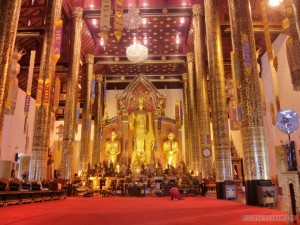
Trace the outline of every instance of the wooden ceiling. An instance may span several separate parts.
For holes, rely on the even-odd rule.
[[[146,21],[136,30],[128,30],[124,28],[122,38],[118,42],[113,33],[113,13],[111,18],[112,28],[104,45],[100,44],[99,28],[101,0],[63,0],[62,18],[64,22],[62,46],[62,52],[56,68],[56,75],[61,77],[63,97],[67,79],[69,43],[70,37],[70,23],[72,8],[79,5],[84,8],[82,42],[82,61],[86,54],[93,54],[95,58],[95,74],[105,74],[108,89],[123,89],[137,75],[142,73],[150,79],[157,88],[182,88],[182,75],[186,70],[186,53],[193,50],[192,9],[193,4],[201,2],[201,0],[124,0],[123,8],[125,13],[132,7],[139,9],[140,14]],[[21,69],[19,76],[19,85],[21,89],[26,90],[30,50],[37,49],[32,95],[35,97],[41,51],[42,47],[46,13],[48,0],[22,0],[22,6],[16,42],[17,47],[23,49],[27,52],[20,61]],[[227,0],[220,0],[220,14],[225,71],[227,78],[231,78],[230,55],[232,49]],[[125,55],[126,49],[132,42],[134,32],[142,43],[147,36],[149,56],[145,62],[137,64],[129,63]],[[264,51],[265,44],[259,0],[251,0],[252,14],[256,41],[256,45]],[[268,17],[270,22],[272,41],[278,36],[281,28],[281,16],[275,11],[269,8]],[[180,43],[176,45],[176,36],[179,37]],[[112,0],[112,6],[114,6],[114,0]]]

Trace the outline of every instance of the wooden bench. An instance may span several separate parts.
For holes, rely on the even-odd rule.
[[[40,202],[51,200],[65,199],[66,197],[66,190],[40,190],[38,191],[0,191],[0,206],[5,206],[14,204],[18,204]]]

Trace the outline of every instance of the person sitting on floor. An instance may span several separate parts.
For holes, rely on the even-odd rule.
[[[184,200],[181,195],[177,187],[172,187],[170,190],[170,194],[171,200]]]

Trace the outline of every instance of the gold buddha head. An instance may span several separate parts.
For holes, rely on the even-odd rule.
[[[138,107],[140,110],[144,109],[144,98],[140,96],[138,98]]]
[[[172,140],[170,141],[174,140],[175,136],[173,132],[169,132],[168,135],[168,140]]]
[[[117,136],[117,133],[114,131],[112,131],[110,135],[111,140],[115,140]]]

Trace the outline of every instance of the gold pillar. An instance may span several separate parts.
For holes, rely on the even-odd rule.
[[[64,119],[63,147],[61,162],[61,177],[66,179],[70,179],[72,175],[72,166],[73,146],[75,135],[76,112],[78,81],[80,62],[81,45],[82,25],[82,19],[83,9],[79,7],[74,7],[72,13],[72,20],[71,31],[70,38],[71,36],[69,56],[70,57],[68,74],[67,89],[66,95],[68,96],[66,99]]]
[[[88,54],[85,59],[84,65],[83,80],[83,89],[82,87],[84,104],[83,107],[82,120],[81,141],[81,147],[80,156],[81,168],[82,172],[86,171],[89,160],[90,137],[91,135],[91,88],[93,71],[94,57],[93,55]]]
[[[190,52],[188,54],[187,52],[188,73],[188,96],[189,102],[188,100],[189,117],[188,115],[189,122],[189,126],[191,137],[191,150],[192,160],[191,164],[189,168],[195,172],[195,174],[198,174],[201,168],[199,151],[198,140],[198,123],[196,105],[196,96],[195,83],[194,62],[194,53]]]
[[[223,59],[219,13],[219,8],[220,4],[218,0],[205,0],[205,14],[206,26],[209,72],[209,76],[211,87],[211,95],[212,117],[213,133],[215,156],[217,191],[217,198],[224,198],[223,193],[223,184],[225,180],[232,180],[232,169],[231,154],[229,134],[226,96],[225,85],[225,79]]]
[[[5,101],[7,96],[9,76],[11,63],[11,59],[14,48],[17,29],[21,5],[21,1],[17,0],[6,0],[1,3],[0,26],[0,72],[1,70],[0,77],[0,147],[2,142],[3,120],[4,115]],[[1,147],[0,149],[0,159],[1,157]]]
[[[47,163],[47,159],[49,144],[50,120],[51,108],[52,82],[54,76],[56,60],[54,56],[54,38],[56,23],[59,19],[61,14],[62,0],[54,0],[49,2],[46,21],[46,26],[44,36],[40,67],[39,79],[43,87],[43,90],[41,98],[41,105],[36,107],[33,140],[32,154],[30,176],[30,180],[43,180],[46,176]]]
[[[229,0],[230,21],[232,30],[232,37],[233,49],[238,59],[238,66],[240,77],[240,90],[242,113],[242,128],[241,130],[243,139],[244,161],[244,169],[246,184],[246,198],[247,204],[253,205],[257,205],[256,188],[259,179],[269,179],[268,156],[265,141],[263,121],[263,115],[260,92],[259,85],[259,79],[256,60],[256,49],[249,0]]]
[[[103,79],[103,75],[98,74],[97,76],[96,74],[96,82],[97,80],[96,87],[96,102],[95,100],[96,106],[96,112],[94,122],[94,137],[93,148],[92,163],[93,165],[98,164],[100,164],[100,148],[101,138],[102,124],[103,110],[102,91]]]
[[[188,86],[187,84],[188,78],[186,73],[185,73],[181,76],[183,76],[183,96],[184,114],[184,126],[185,134],[184,132],[185,138],[185,161],[186,165],[191,165],[192,156],[191,152],[191,148],[190,144],[191,144],[190,132],[189,125],[190,127],[189,120],[190,122],[189,118],[188,93]]]
[[[201,167],[202,177],[207,178],[209,175],[209,169],[212,162],[212,155],[205,157],[202,153],[203,149],[207,148],[212,149],[210,141],[211,137],[210,132],[210,123],[209,104],[208,100],[207,79],[206,57],[205,38],[205,31],[204,10],[203,5],[197,4],[192,6],[193,16],[194,42],[195,64],[195,68],[196,74],[195,78],[196,88],[196,96],[197,116],[198,132],[199,147],[201,163]]]

